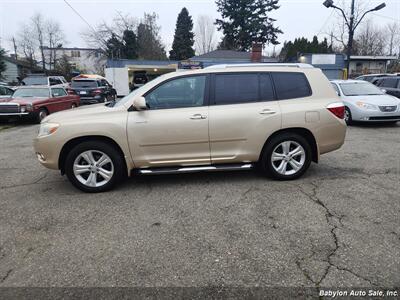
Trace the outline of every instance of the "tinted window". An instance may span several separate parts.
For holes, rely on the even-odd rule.
[[[397,79],[395,78],[386,78],[381,81],[379,86],[383,87],[392,88],[396,88],[397,86]]]
[[[9,96],[13,94],[13,91],[12,90],[5,87],[0,86],[0,96]]]
[[[258,101],[258,74],[224,74],[222,75],[216,75],[215,84],[215,104],[219,105],[224,104],[232,104],[241,103],[254,102]]]
[[[279,100],[288,99],[307,97],[311,95],[311,90],[308,82],[304,74],[300,73],[271,73],[275,86],[277,97]]]
[[[56,78],[49,78],[50,85],[55,85],[62,84],[62,81],[60,79]]]
[[[172,80],[165,83],[158,87],[147,95],[146,96],[146,101],[150,108],[151,109],[181,108],[186,107],[193,107],[202,106],[204,102],[206,76],[196,76],[192,77],[185,77]]]
[[[260,93],[261,101],[267,101],[274,100],[274,95],[272,82],[271,78],[269,74],[261,74],[260,77]]]
[[[64,89],[60,88],[52,88],[52,93],[53,97],[61,97],[66,95],[67,94]]]

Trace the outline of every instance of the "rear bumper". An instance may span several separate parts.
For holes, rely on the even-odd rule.
[[[100,95],[92,97],[80,97],[80,104],[89,104],[100,103],[104,98],[104,96]]]

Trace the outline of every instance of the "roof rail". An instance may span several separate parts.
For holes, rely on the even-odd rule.
[[[247,67],[286,67],[301,68],[305,69],[314,68],[311,64],[297,63],[249,63],[247,64],[222,64],[214,65],[204,68],[207,69],[219,69]]]

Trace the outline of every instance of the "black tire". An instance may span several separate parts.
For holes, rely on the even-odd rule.
[[[303,137],[297,134],[293,133],[283,133],[274,137],[264,146],[259,163],[259,168],[263,174],[271,178],[278,180],[293,180],[298,178],[302,176],[310,166],[312,157],[312,152],[311,147],[307,140]],[[289,141],[294,142],[300,145],[304,150],[305,155],[304,162],[302,166],[298,171],[293,174],[287,175],[279,173],[274,167],[272,161],[272,153],[279,145],[285,141]],[[287,163],[288,167],[291,163]],[[290,168],[294,170],[290,165],[289,169]]]
[[[351,125],[353,124],[352,115],[350,109],[347,107],[345,107],[345,120],[347,125]],[[347,113],[348,117],[346,119],[346,115]]]
[[[39,110],[40,111],[36,113],[34,117],[34,121],[37,123],[41,123],[41,122],[45,117],[49,115],[49,114],[46,108],[42,108]]]
[[[72,149],[69,153],[66,159],[65,164],[65,172],[68,178],[73,185],[77,188],[85,192],[91,193],[95,193],[102,192],[110,190],[120,181],[124,178],[125,170],[125,164],[123,158],[118,150],[114,146],[102,141],[88,141],[79,144]],[[111,160],[113,167],[114,172],[109,181],[103,185],[98,187],[92,187],[84,184],[80,182],[77,178],[74,173],[73,167],[74,163],[78,156],[87,151],[100,151],[107,155]]]

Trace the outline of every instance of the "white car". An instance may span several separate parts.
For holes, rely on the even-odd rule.
[[[367,122],[395,122],[400,121],[400,100],[394,96],[388,95],[372,84],[368,82],[360,80],[335,80],[330,82],[345,105],[345,119],[348,125],[354,121]]]

